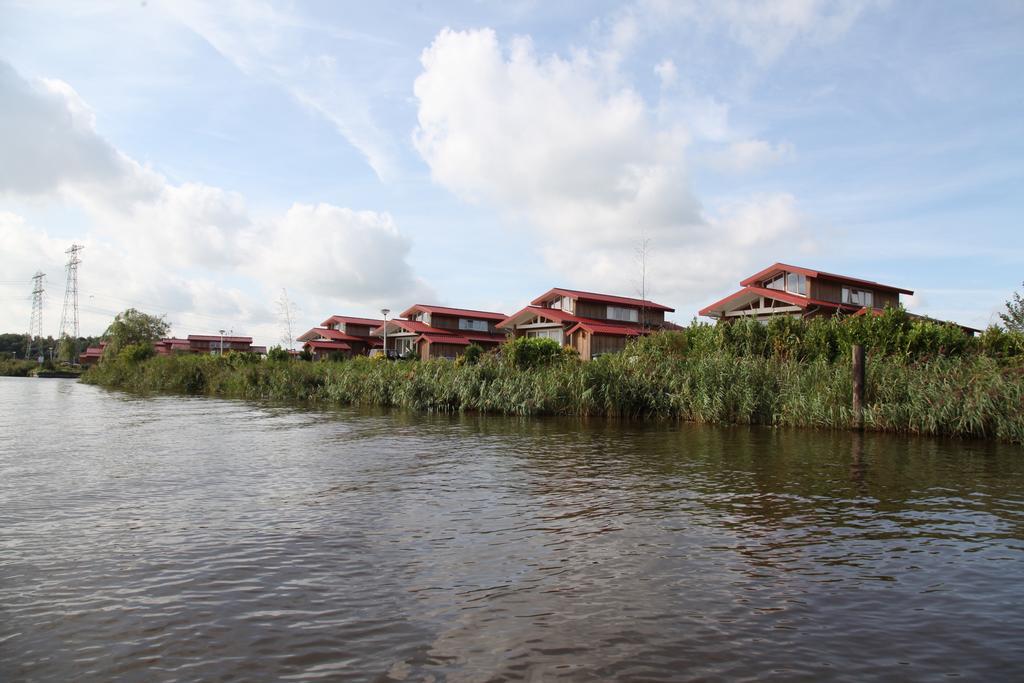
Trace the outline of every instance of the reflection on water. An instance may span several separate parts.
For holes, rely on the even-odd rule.
[[[286,680],[346,678],[387,680],[580,679],[930,679],[943,674],[975,679],[1008,678],[1024,664],[1020,580],[1024,529],[1024,453],[1020,448],[982,443],[905,439],[880,435],[570,420],[309,411],[196,398],[138,398],[59,380],[1,379],[0,429],[0,680]]]

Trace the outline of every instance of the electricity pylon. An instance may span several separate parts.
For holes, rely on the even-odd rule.
[[[32,309],[27,343],[26,346],[26,359],[32,358],[32,351],[35,340],[39,339],[39,355],[43,354],[41,337],[42,333],[42,319],[44,286],[43,279],[46,275],[39,270],[32,278],[33,283],[32,294]]]
[[[81,262],[78,254],[85,246],[73,244],[65,253],[69,255],[68,261],[66,265],[66,279],[65,294],[58,339],[62,340],[66,335],[72,338],[72,342],[76,347],[80,331],[79,326],[78,281],[78,266]],[[72,350],[72,360],[77,354],[77,347]]]

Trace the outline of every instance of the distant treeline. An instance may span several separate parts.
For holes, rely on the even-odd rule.
[[[0,338],[0,359],[24,359],[25,357],[28,335],[24,333],[1,333]],[[33,349],[37,350],[41,348],[46,350],[45,356],[49,357],[49,349],[53,349],[55,356],[58,350],[59,342],[51,336],[37,337],[33,340]],[[79,352],[84,351],[87,347],[98,345],[101,337],[80,337],[75,345]]]
[[[747,320],[715,325],[695,323],[680,331],[656,333],[632,342],[625,351],[583,363],[550,339],[520,339],[503,346],[499,353],[472,352],[458,361],[388,361],[363,357],[341,362],[302,362],[277,352],[264,362],[249,355],[149,357],[145,349],[128,349],[87,372],[83,381],[141,392],[158,391],[258,399],[306,401],[334,405],[372,405],[431,411],[476,411],[523,415],[555,414],[677,419],[710,423],[735,423],[846,429],[852,422],[850,345],[864,343],[869,355],[865,418],[867,429],[923,434],[989,438],[1024,443],[1024,335],[994,329],[972,338],[955,326],[910,319],[900,310],[882,316],[810,321],[780,318],[766,325]]]

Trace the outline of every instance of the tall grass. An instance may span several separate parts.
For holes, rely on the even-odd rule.
[[[6,358],[0,358],[0,376],[27,377],[38,365],[35,361],[29,360],[22,360]]]
[[[746,341],[735,350],[706,344],[710,325],[696,331],[652,336],[629,346],[626,351],[585,362],[566,356],[549,359],[534,366],[521,367],[509,358],[487,353],[474,364],[437,360],[422,362],[389,362],[360,358],[344,362],[256,361],[240,356],[191,356],[157,357],[142,361],[110,359],[87,372],[83,381],[130,390],[206,394],[250,399],[297,400],[333,405],[370,405],[439,412],[474,411],[522,415],[578,415],[674,419],[717,424],[735,423],[846,429],[851,423],[852,386],[849,356],[801,358],[790,352],[767,351]],[[921,434],[990,438],[1024,444],[1024,363],[977,352],[914,357],[903,352],[871,355],[868,365],[865,423],[868,429]]]

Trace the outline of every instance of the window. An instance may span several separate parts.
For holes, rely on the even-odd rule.
[[[842,302],[848,304],[871,308],[873,305],[873,292],[865,290],[860,290],[846,287],[842,287]]]
[[[802,274],[789,272],[785,272],[763,282],[765,288],[787,292],[804,296],[808,296],[808,281],[806,276]]]
[[[544,329],[537,329],[527,330],[526,337],[543,338],[551,339],[561,344],[563,341],[563,332],[561,328],[548,328]]]
[[[807,278],[805,275],[796,273],[786,273],[786,291],[795,294],[806,296],[808,291]]]
[[[475,331],[488,332],[488,325],[487,321],[470,319],[460,318],[458,324],[458,328],[461,330]]]
[[[638,322],[638,310],[634,308],[626,308],[622,307],[608,306],[607,309],[607,319],[631,322]]]

